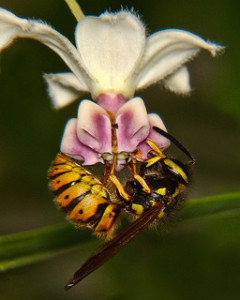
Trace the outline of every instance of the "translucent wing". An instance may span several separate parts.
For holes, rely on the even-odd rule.
[[[116,254],[126,245],[141,231],[147,226],[153,222],[157,217],[159,213],[164,207],[164,203],[161,201],[154,206],[150,209],[142,214],[141,216],[128,226],[120,233],[114,238],[105,244],[101,247],[81,266],[79,270],[76,271],[73,277],[67,284],[65,287],[66,290],[68,290],[79,282],[91,273],[97,269],[110,259]]]

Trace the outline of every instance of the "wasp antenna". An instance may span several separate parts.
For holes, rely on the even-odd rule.
[[[187,149],[175,138],[170,134],[167,132],[157,127],[153,127],[154,130],[171,141],[172,142],[184,153],[191,159],[191,165],[195,163],[195,159]]]

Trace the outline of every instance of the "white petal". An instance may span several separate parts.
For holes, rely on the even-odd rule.
[[[50,48],[54,51],[59,55],[78,78],[82,81],[87,81],[87,77],[82,72],[79,60],[79,55],[77,49],[73,46],[69,40],[48,25],[43,23],[40,21],[29,20],[18,17],[6,10],[0,8],[0,51],[8,46],[12,43],[14,39],[19,38],[31,38],[41,42]]]
[[[190,82],[189,72],[187,68],[184,66],[178,69],[178,70],[167,77],[163,80],[163,83],[165,87],[171,91],[182,94],[186,94],[190,92],[191,91]]]
[[[196,55],[201,48],[210,51],[213,56],[222,49],[222,47],[204,40],[198,36],[186,31],[174,29],[174,30],[169,29],[169,30],[158,31],[147,39],[146,51],[142,62],[138,70],[138,75],[136,79],[136,84],[137,88],[144,88],[164,78],[179,69],[181,65],[185,63]]]
[[[69,104],[75,100],[80,96],[81,96],[81,93],[89,91],[84,81],[81,82],[73,73],[57,73],[55,74],[45,74],[44,77],[48,85],[48,91],[52,101],[54,107],[57,109],[61,108]]]
[[[145,42],[145,28],[138,18],[134,15],[128,12],[122,12],[115,14],[111,14],[107,13],[103,14],[99,17],[90,17],[82,18],[79,22],[75,34],[76,42],[81,58],[81,62],[87,72],[93,81],[92,94],[94,98],[100,94],[112,93],[124,95],[126,98],[130,98],[134,92],[134,87],[132,83],[131,77],[141,58],[144,50]]]
[[[0,9],[0,51],[9,46],[18,33],[18,26],[21,26],[23,29],[26,25],[27,27],[26,21],[21,20],[21,21],[16,18],[16,16],[6,10],[2,9]],[[11,25],[14,24],[15,24],[15,26]]]

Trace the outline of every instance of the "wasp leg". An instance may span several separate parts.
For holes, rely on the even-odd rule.
[[[109,177],[110,170],[110,166],[109,162],[105,160],[105,167],[104,178],[102,184],[105,186]]]
[[[160,148],[155,144],[157,143],[154,143],[151,139],[147,138],[147,142],[148,144],[152,149],[151,153],[152,152],[153,152],[160,158],[158,159],[162,159],[166,157],[162,152]]]
[[[146,160],[147,165],[145,166],[148,167],[149,167],[154,164],[160,160],[165,159],[166,157],[162,152],[160,148],[151,140],[148,137],[147,141],[148,145],[153,149],[149,152],[152,153],[154,156]]]
[[[123,185],[122,185],[115,174],[115,169],[117,162],[117,153],[113,153],[113,161],[111,165],[110,165],[108,161],[105,161],[105,173],[103,183],[103,185],[107,185],[106,184],[109,179],[114,185],[117,189],[119,193],[126,201],[130,201],[131,197],[124,189]]]
[[[118,179],[115,174],[115,169],[117,164],[118,156],[118,146],[117,139],[116,130],[118,126],[116,122],[115,123],[115,118],[113,114],[112,113],[108,111],[111,121],[112,139],[112,148],[113,158],[111,168],[111,170],[108,161],[106,166],[105,173],[104,182],[107,182],[108,178],[114,184],[117,189],[119,193],[126,201],[130,201],[131,197],[124,189],[124,188],[121,183]]]
[[[136,156],[137,158],[137,154],[132,154],[132,165],[128,164],[129,171],[130,170],[133,174],[134,179],[135,179],[141,184],[142,188],[142,190],[148,194],[152,193],[151,192],[151,190],[146,182],[143,177],[138,174],[137,171],[137,166],[136,168],[137,161]]]
[[[117,141],[113,139],[113,159],[111,168],[109,178],[116,187],[119,193],[126,201],[130,201],[131,197],[124,189],[123,185],[121,183],[118,179],[115,174],[115,170],[117,163]],[[114,135],[113,136],[114,138]]]
[[[118,179],[115,174],[110,174],[109,178],[116,187],[119,193],[126,201],[130,201],[131,200],[131,196],[126,192],[123,186]]]

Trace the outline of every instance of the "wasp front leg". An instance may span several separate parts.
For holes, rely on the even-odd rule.
[[[113,159],[111,165],[108,160],[105,160],[105,171],[104,178],[102,184],[105,186],[109,180],[111,181],[114,186],[115,186],[119,193],[126,201],[130,201],[131,197],[130,196],[125,190],[122,184],[119,180],[115,174],[115,170],[117,162],[117,153],[113,153]]]
[[[137,169],[137,157],[141,156],[140,150],[137,150],[136,152],[132,154],[132,161],[131,165],[129,162],[128,167],[131,172],[132,172],[134,179],[140,183],[142,187],[142,190],[148,194],[152,193],[151,192],[151,190],[146,182],[143,177],[138,174]]]

